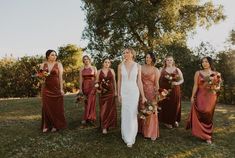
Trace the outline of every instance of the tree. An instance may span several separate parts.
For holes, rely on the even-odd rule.
[[[17,60],[13,58],[3,58],[0,62],[0,88],[1,86],[0,93],[0,97],[30,97],[38,95],[40,89],[40,85],[38,84],[37,79],[32,77],[32,75],[36,73],[36,72],[39,68],[38,64],[42,63],[44,57],[40,56],[36,56],[32,57],[26,56]]]
[[[223,80],[223,90],[221,100],[222,102],[230,104],[235,104],[235,51],[233,48],[233,47],[235,44],[235,31],[233,30],[232,30],[229,36],[228,42],[232,44],[231,48],[228,49],[228,50],[220,52],[217,56],[217,59],[216,66],[219,72],[221,72]]]
[[[79,78],[78,80],[79,74],[79,70],[82,65],[82,57],[83,49],[76,46],[77,45],[68,44],[68,45],[60,47],[59,48],[58,54],[58,58],[61,62],[63,64],[64,70],[64,75],[65,84],[64,86],[65,92],[72,92],[76,91],[77,88],[78,90],[79,84]]]
[[[168,54],[164,51],[167,46],[176,43],[182,45],[186,45],[187,33],[194,30],[198,26],[203,26],[207,28],[216,23],[226,18],[225,17],[222,12],[222,6],[215,7],[211,2],[209,2],[202,4],[200,0],[122,0],[124,1],[116,0],[98,0],[94,1],[88,0],[83,0],[84,5],[83,8],[86,12],[87,27],[85,29],[83,37],[89,39],[88,49],[94,57],[95,56],[104,52],[109,54],[112,59],[119,55],[121,50],[126,46],[132,46],[140,55],[149,51],[161,52],[159,54]]]
[[[210,56],[211,58],[215,58],[217,54],[215,49],[213,47],[209,42],[201,42],[199,46],[194,50],[195,55],[199,57],[200,58],[207,56]]]
[[[235,44],[235,30],[232,30],[230,34],[230,38],[229,40],[234,46]]]
[[[217,62],[216,66],[218,71],[221,72],[223,81],[223,92],[221,97],[221,101],[225,103],[231,104],[235,104],[235,50],[230,50],[228,51],[220,52],[217,56]]]

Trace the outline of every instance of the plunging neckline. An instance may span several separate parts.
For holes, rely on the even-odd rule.
[[[49,67],[49,63],[45,63],[47,64],[48,72],[51,73],[51,72],[57,63],[55,62],[51,68],[50,70]]]
[[[211,74],[205,75],[200,71],[199,72],[199,73],[204,79],[212,74],[214,73],[212,72]]]
[[[148,69],[148,68],[146,68],[146,66],[143,66],[144,69],[141,68],[142,72],[143,75],[152,75],[155,71],[153,67],[149,67],[153,69],[150,72],[147,72],[147,70],[146,69]],[[144,70],[145,69],[145,71]],[[146,73],[145,72],[146,71]],[[145,68],[144,68],[145,67]]]
[[[128,79],[129,81],[131,73],[135,65],[135,63],[133,63],[131,67],[129,73],[127,70],[125,63],[123,63],[125,68],[126,74],[127,72]]]
[[[107,74],[104,73],[102,69],[101,68],[101,71],[104,75],[105,78],[109,77],[108,76],[108,74],[110,70],[109,68]]]

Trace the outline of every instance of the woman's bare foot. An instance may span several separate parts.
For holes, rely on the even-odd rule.
[[[48,128],[45,128],[41,131],[44,133],[48,132]]]
[[[207,140],[206,139],[207,144],[212,144],[212,143],[211,139]]]
[[[51,130],[51,132],[56,132],[57,130],[57,129],[53,127]]]
[[[103,129],[102,132],[103,134],[107,134],[107,129]]]
[[[172,129],[174,127],[170,124],[164,124],[168,129]]]
[[[175,125],[175,127],[179,127],[179,124],[176,120]]]
[[[127,144],[128,149],[129,148],[132,148],[133,144]]]
[[[155,141],[157,139],[155,138],[151,138],[152,141]]]

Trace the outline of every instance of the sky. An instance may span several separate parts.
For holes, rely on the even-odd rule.
[[[34,55],[44,55],[47,49],[53,49],[57,50],[58,47],[67,45],[68,44],[75,44],[81,47],[85,47],[87,43],[85,40],[81,39],[82,35],[82,32],[86,25],[84,12],[81,8],[81,0],[71,0],[67,1],[63,0],[0,0],[0,58],[7,56],[20,57],[27,55],[31,56]],[[213,26],[208,30],[200,28],[197,28],[195,36],[190,36],[187,42],[190,48],[195,48],[203,41],[208,42],[218,51],[224,49],[226,40],[228,39],[229,33],[234,27],[235,30],[235,12],[234,8],[235,4],[235,0],[212,0],[216,5],[220,4],[224,5],[224,14],[227,15],[227,19],[219,24]]]

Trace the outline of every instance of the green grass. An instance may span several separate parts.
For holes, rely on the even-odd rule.
[[[137,137],[136,142],[132,148],[127,148],[121,138],[120,127],[120,106],[118,106],[118,128],[113,130],[107,135],[102,135],[99,129],[79,129],[83,109],[82,105],[77,106],[74,102],[74,95],[65,96],[65,108],[68,125],[68,129],[55,133],[50,133],[44,134],[40,131],[41,111],[41,107],[40,98],[19,99],[9,100],[0,100],[0,158],[35,157],[46,157],[44,158],[54,157],[58,158],[63,157],[69,158],[98,157],[125,157],[142,158],[157,157],[161,158],[165,157],[172,158],[195,157],[196,158],[203,157],[228,158],[235,157],[235,107],[227,105],[217,105],[214,118],[214,124],[213,145],[208,145],[199,139],[192,137],[190,131],[186,131],[184,128],[185,123],[190,107],[189,102],[183,102],[182,111],[182,121],[179,128],[169,130],[160,125],[160,137],[154,142],[139,135]]]

